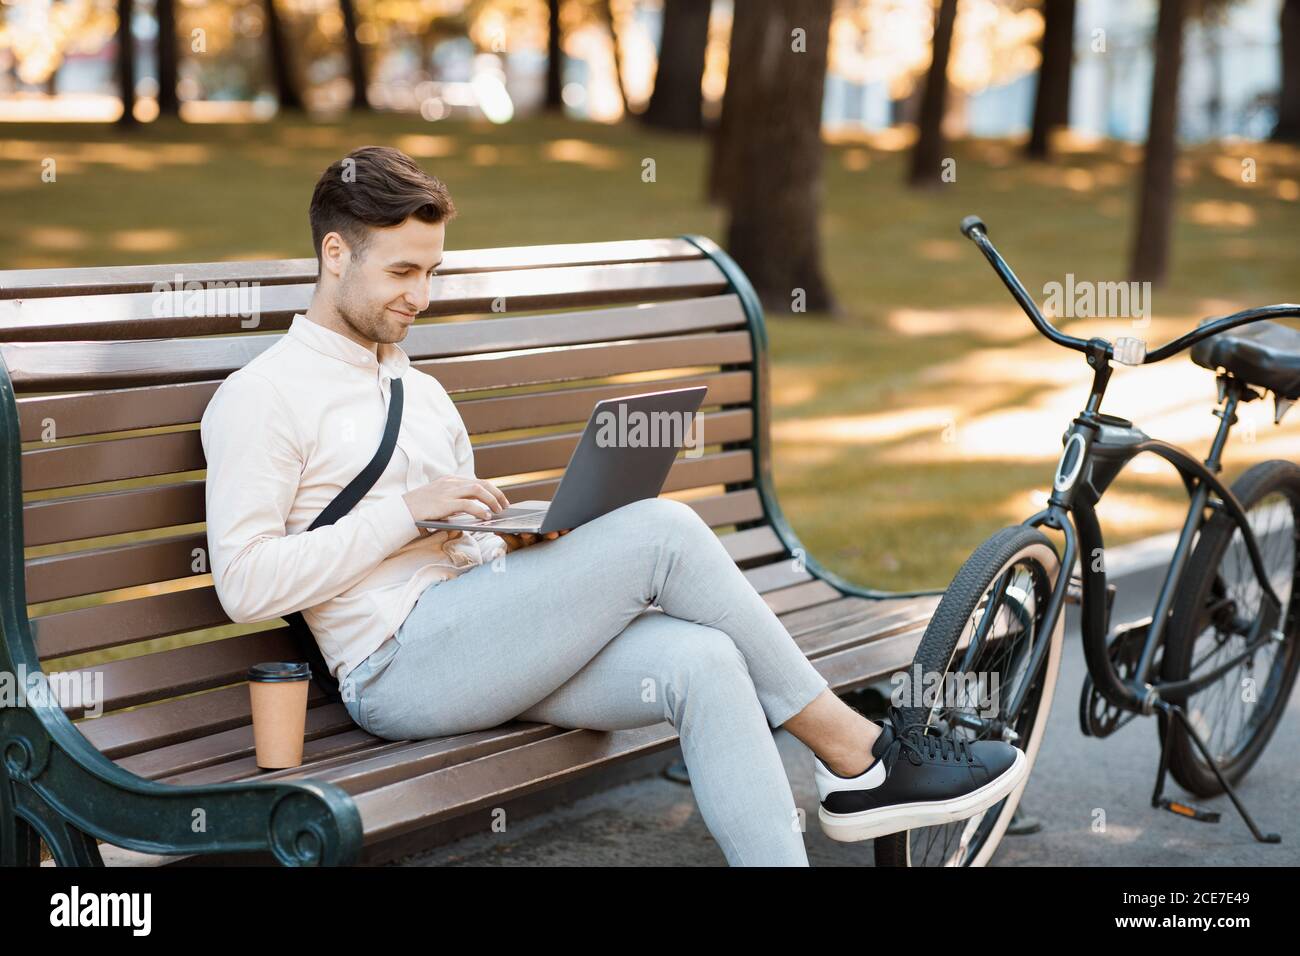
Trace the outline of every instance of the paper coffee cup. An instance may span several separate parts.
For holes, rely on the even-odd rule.
[[[266,770],[300,766],[302,762],[306,711],[311,672],[309,664],[301,662],[265,662],[253,665],[248,672],[257,766]]]

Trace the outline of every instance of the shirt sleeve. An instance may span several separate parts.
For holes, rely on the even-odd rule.
[[[476,477],[474,466],[472,445],[462,418],[454,403],[439,383],[439,387],[446,410],[448,427],[452,432],[457,465],[456,474],[465,477]],[[465,532],[478,543],[484,564],[488,563],[506,553],[505,540],[494,532]]]
[[[306,461],[289,410],[272,382],[260,375],[246,373],[234,375],[221,385],[205,412],[199,430],[207,464],[206,488],[207,532],[215,591],[228,616],[239,623],[262,621],[323,603],[353,586],[398,548],[419,535],[413,516],[400,495],[362,503],[334,524],[291,535],[285,529]]]

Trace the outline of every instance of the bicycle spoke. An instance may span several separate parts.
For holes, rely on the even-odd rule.
[[[954,672],[961,678],[954,700],[938,699],[929,710],[929,722],[971,742],[988,736],[987,731],[977,733],[954,719],[959,714],[986,719],[993,710],[997,719],[1017,724],[1004,710],[1022,682],[1030,678],[1028,669],[1037,641],[1049,639],[1039,629],[1046,602],[1046,582],[1038,580],[1030,567],[1016,565],[1000,576],[976,607],[960,639],[969,642],[959,670]],[[1005,804],[1005,800],[971,817],[949,824],[910,831],[909,836],[913,865],[965,865],[979,850]],[[1033,714],[1033,694],[1025,694],[1026,710]],[[995,674],[997,682],[996,696],[992,685]]]
[[[1271,640],[1213,683],[1189,697],[1186,712],[1220,765],[1227,765],[1245,750],[1266,713],[1282,669],[1281,645]],[[1252,623],[1262,607],[1263,589],[1256,575],[1243,534],[1237,528],[1223,553],[1215,584],[1213,600],[1203,608],[1203,623],[1191,651],[1190,678],[1213,669],[1244,651]],[[1295,574],[1295,525],[1293,508],[1287,497],[1277,494],[1265,497],[1246,513],[1275,593],[1281,598],[1284,616],[1290,605]],[[1245,680],[1254,679],[1255,701],[1244,699]]]

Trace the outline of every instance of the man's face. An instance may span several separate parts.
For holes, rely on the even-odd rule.
[[[430,297],[431,277],[443,258],[445,223],[429,224],[411,216],[399,226],[371,228],[369,242],[364,249],[360,260],[345,251],[343,268],[335,288],[334,305],[338,313],[357,335],[370,342],[395,343],[403,340],[416,317],[427,307]]]

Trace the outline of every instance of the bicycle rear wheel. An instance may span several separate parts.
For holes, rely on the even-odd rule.
[[[1043,632],[1047,603],[1061,566],[1050,541],[1039,530],[1015,525],[998,531],[967,559],[944,594],[918,648],[913,667],[920,669],[923,680],[959,690],[916,708],[908,698],[900,706],[906,721],[918,720],[972,741],[992,737],[981,717],[1008,721],[1032,769],[1048,718],[1060,664],[1064,615],[1059,615],[1050,635]],[[992,857],[1016,809],[1029,774],[1004,800],[967,820],[888,835],[874,840],[877,866],[983,866]],[[1046,659],[1036,676],[1027,671],[1033,650],[1047,640]],[[1009,702],[1024,682],[1031,681],[1019,714],[1007,714]]]
[[[1241,779],[1261,754],[1286,707],[1300,664],[1300,511],[1300,466],[1276,459],[1252,467],[1233,484],[1233,491],[1246,511],[1272,586],[1282,602],[1281,641],[1269,641],[1243,662],[1183,702],[1183,708],[1230,784]],[[1263,592],[1249,558],[1244,536],[1230,517],[1220,511],[1207,522],[1190,559],[1174,602],[1161,667],[1162,680],[1182,681],[1219,667],[1246,648],[1249,628],[1259,612]],[[1181,724],[1175,723],[1170,748],[1170,773],[1181,786],[1200,797],[1223,793],[1221,784]],[[1163,713],[1157,720],[1162,744],[1170,729]]]

